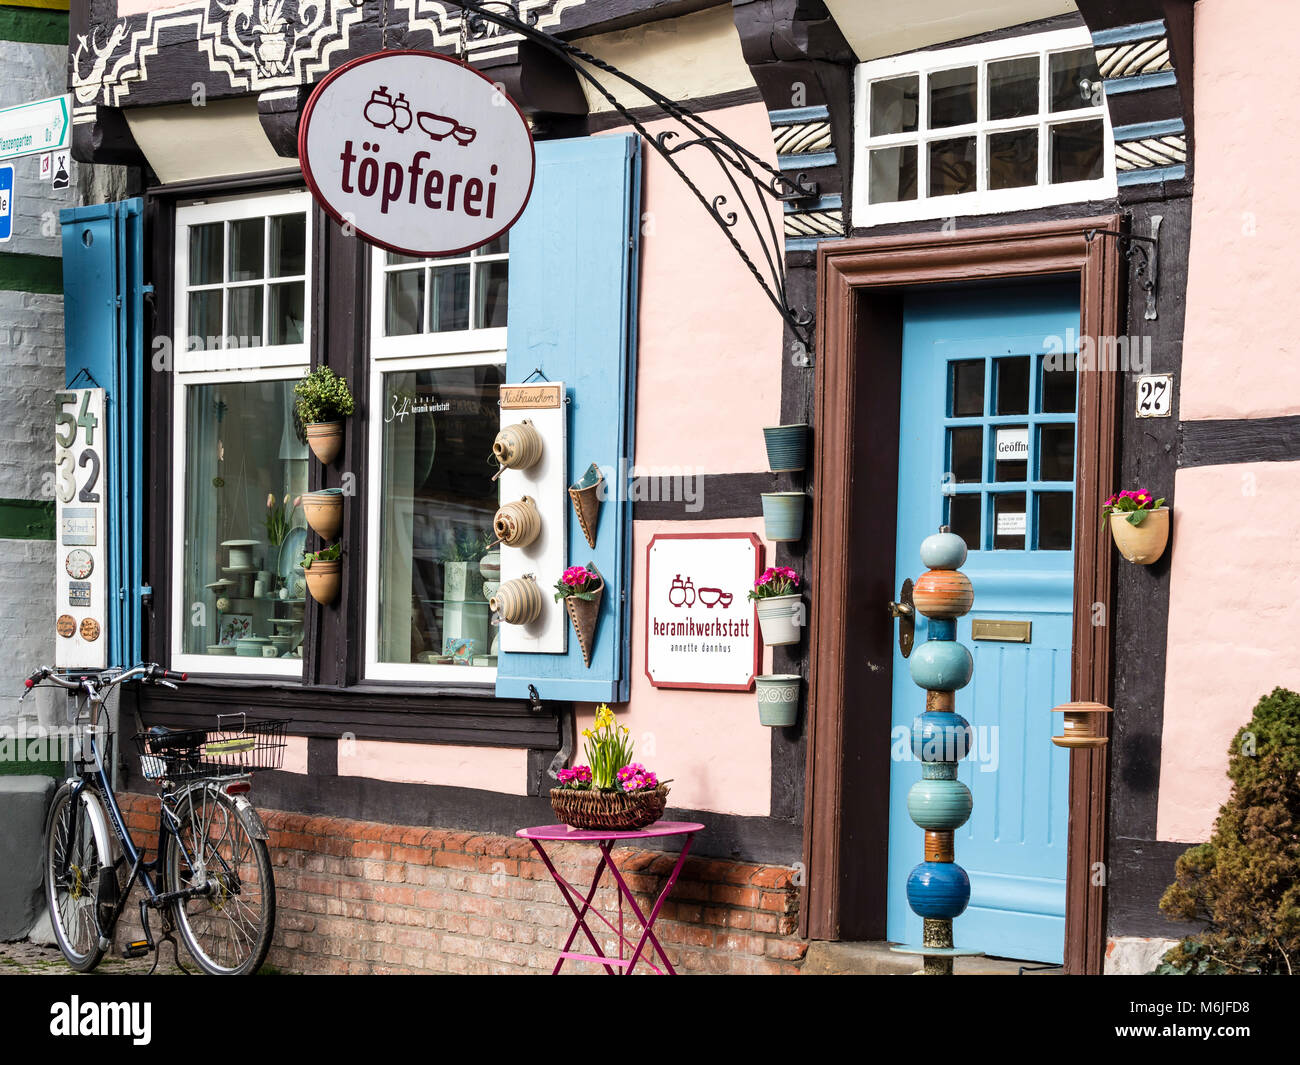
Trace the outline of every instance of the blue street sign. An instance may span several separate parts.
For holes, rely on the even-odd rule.
[[[14,180],[14,167],[10,165],[0,166],[0,243],[8,241],[12,237],[14,206],[13,200]]]

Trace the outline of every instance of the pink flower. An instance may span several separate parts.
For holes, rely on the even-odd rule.
[[[562,577],[563,583],[571,587],[579,587],[587,582],[592,578],[588,570],[582,566],[573,566],[565,570]]]

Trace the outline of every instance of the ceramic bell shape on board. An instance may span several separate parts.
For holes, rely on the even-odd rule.
[[[524,470],[532,468],[540,461],[543,449],[543,443],[541,435],[529,419],[524,419],[520,423],[502,428],[498,433],[493,444],[493,454],[500,468],[495,476],[494,481],[506,469]]]
[[[524,496],[518,501],[504,504],[497,510],[493,523],[494,532],[500,542],[510,547],[523,548],[533,543],[541,533],[541,517],[535,502],[530,496]]]
[[[542,594],[534,576],[530,574],[520,578],[510,580],[501,584],[489,601],[490,609],[499,613],[502,622],[510,624],[525,625],[532,623],[540,616],[543,606]]]

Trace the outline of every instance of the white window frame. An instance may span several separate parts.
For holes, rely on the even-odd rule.
[[[1113,198],[1117,191],[1114,145],[1109,114],[1105,102],[1068,111],[1049,112],[1048,55],[1093,45],[1086,26],[972,45],[914,53],[861,63],[855,73],[855,161],[853,187],[854,227],[865,228],[888,223],[1006,212]],[[975,137],[977,182],[987,180],[987,133],[1034,127],[1038,128],[1038,183],[1020,188],[976,191],[928,198],[928,146],[931,141]],[[1054,184],[1050,182],[1050,127],[1099,117],[1103,123],[1103,175],[1098,179]],[[985,118],[988,108],[987,67],[991,62],[1040,56],[1038,115],[990,121]],[[977,120],[973,123],[930,130],[926,89],[928,74],[966,66],[977,67]],[[918,130],[907,133],[870,137],[870,88],[873,82],[911,74],[919,75]],[[870,150],[911,144],[917,145],[917,199],[869,204]]]
[[[453,683],[493,690],[497,676],[497,668],[417,663],[383,662],[379,660],[380,572],[381,463],[385,405],[384,374],[479,365],[499,365],[504,369],[506,361],[506,328],[471,329],[397,337],[383,337],[385,253],[377,248],[372,255],[370,379],[368,461],[367,528],[375,531],[366,544],[365,662],[364,679],[439,684]]]
[[[309,360],[306,353],[311,332],[312,203],[310,193],[303,191],[258,194],[237,198],[208,201],[195,201],[178,207],[176,212],[175,289],[174,364],[180,372],[199,372],[242,368],[297,365]],[[264,289],[263,316],[269,315],[269,301],[264,292],[273,283],[302,281],[304,285],[303,343],[254,347],[224,347],[218,350],[190,350],[189,294],[192,289],[210,289],[251,286],[251,283],[222,281],[219,285],[190,286],[189,281],[189,248],[188,229],[192,226],[221,221],[228,222],[295,213],[305,213],[305,274],[273,278],[265,276],[258,282]],[[269,225],[265,227],[264,242],[270,240]],[[269,256],[264,262],[264,276],[269,268]]]
[[[478,328],[389,336],[385,334],[385,284],[387,274],[417,269],[414,263],[388,264],[386,251],[374,249],[372,253],[371,274],[371,358],[390,358],[453,355],[477,351],[506,350],[506,327]],[[509,251],[503,253],[474,257],[472,252],[438,261],[439,267],[471,263],[470,313],[472,317],[477,276],[477,263],[509,260]],[[432,295],[426,283],[426,310]],[[428,260],[420,268],[428,272]]]
[[[182,652],[182,637],[190,617],[190,608],[184,601],[184,569],[186,493],[187,388],[198,385],[299,379],[310,370],[312,279],[312,219],[310,194],[290,191],[178,206],[175,221],[175,314],[172,440],[172,533],[170,658],[173,669],[196,674],[239,674],[302,678],[303,659],[230,658]],[[305,275],[299,278],[304,284],[304,340],[298,344],[225,349],[219,352],[187,351],[188,289],[188,227],[206,222],[288,214],[300,211],[306,214]]]

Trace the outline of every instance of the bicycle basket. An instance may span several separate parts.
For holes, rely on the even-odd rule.
[[[244,714],[218,716],[216,728],[177,730],[151,730],[135,735],[141,758],[141,774],[153,783],[164,780],[179,781],[209,777],[237,776],[256,771],[281,768],[286,747],[285,730],[289,719],[250,719]]]

